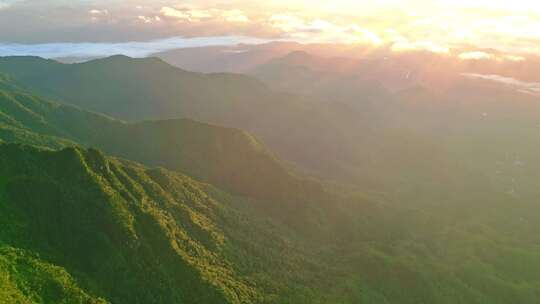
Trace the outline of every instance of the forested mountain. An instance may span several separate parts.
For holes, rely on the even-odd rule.
[[[139,60],[117,57],[91,63],[105,65],[92,76],[96,82],[65,76],[60,82],[77,81],[79,98],[74,102],[47,91],[54,88],[55,74],[79,67],[31,58],[4,58],[1,70],[13,73],[0,77],[0,303],[280,303],[422,303],[483,304],[536,303],[540,295],[539,215],[534,187],[536,170],[531,159],[508,159],[499,169],[509,170],[517,188],[508,194],[506,181],[488,174],[489,165],[510,150],[529,151],[535,144],[504,134],[513,121],[517,130],[527,131],[535,116],[534,98],[520,100],[518,108],[504,107],[503,101],[515,95],[507,90],[498,91],[495,109],[490,96],[479,92],[476,85],[468,92],[464,83],[460,92],[480,94],[476,111],[490,105],[490,113],[480,121],[469,106],[462,109],[429,104],[435,93],[421,87],[404,91],[387,102],[372,106],[323,102],[273,93],[255,80],[257,90],[291,98],[274,100],[270,117],[260,115],[253,119],[253,126],[265,126],[265,141],[293,146],[290,160],[305,154],[310,168],[327,167],[319,172],[357,172],[360,168],[364,177],[345,184],[309,180],[268,151],[265,145],[245,131],[185,119],[128,122],[54,101],[72,104],[92,102],[82,94],[94,92],[93,99],[103,95],[110,101],[136,95],[115,79],[106,79],[117,93],[110,96],[103,88],[90,90],[107,72],[106,67],[119,63],[137,71],[142,64],[147,71],[134,74],[150,78],[153,70],[146,65],[167,66],[155,59]],[[469,124],[450,129],[440,113],[445,113],[450,122],[457,117]],[[46,88],[36,76],[41,68],[52,72]],[[503,115],[516,108],[525,116]],[[501,148],[494,143],[500,138],[507,140]],[[265,124],[281,114],[279,123]],[[259,97],[254,103],[270,101]],[[186,85],[179,78],[176,87]],[[211,78],[217,75],[192,74]]]
[[[4,72],[36,93],[66,103],[74,104],[82,108],[129,120],[164,119],[183,117],[225,126],[246,130],[259,138],[282,159],[296,164],[304,170],[327,179],[336,179],[354,184],[394,185],[412,177],[405,172],[415,172],[415,179],[432,180],[437,173],[436,183],[449,183],[448,174],[440,174],[441,160],[452,162],[443,168],[453,168],[455,160],[450,159],[432,138],[427,138],[416,132],[392,123],[387,126],[380,105],[393,104],[393,98],[379,98],[372,103],[364,96],[358,104],[372,104],[373,108],[341,103],[334,103],[321,99],[285,93],[276,93],[252,77],[230,74],[206,74],[187,72],[171,66],[158,59],[132,59],[121,55],[108,58],[70,65],[32,57],[8,57],[0,59],[0,72]],[[396,165],[399,169],[403,175],[396,174]],[[395,159],[395,163],[387,163],[387,159]],[[418,159],[418,153],[425,156]],[[407,153],[402,153],[401,149],[406,149]]]
[[[367,201],[354,203],[337,202],[331,206],[318,206],[324,215],[335,208],[342,210],[325,225],[319,226],[308,220],[314,214],[295,212],[295,221],[302,223],[302,230],[286,228],[279,219],[268,219],[265,212],[251,207],[252,202],[232,196],[179,174],[162,169],[149,169],[131,162],[112,159],[93,149],[67,148],[60,151],[43,150],[15,144],[0,144],[0,273],[0,284],[3,303],[269,303],[416,303],[423,301],[434,303],[534,303],[539,295],[537,288],[540,258],[536,253],[538,221],[534,206],[514,200],[500,200],[494,195],[488,209],[466,203],[423,210]],[[477,197],[485,201],[490,196]]]
[[[336,154],[338,158],[350,158],[349,154],[354,154],[354,147],[337,150],[336,145],[346,144],[352,141],[342,141],[336,135],[339,130],[333,127],[342,111],[326,111],[312,105],[312,100],[287,94],[277,94],[266,88],[263,84],[251,77],[232,74],[204,74],[187,72],[171,66],[158,59],[132,59],[121,55],[109,58],[91,61],[86,63],[67,65],[44,59],[31,57],[6,57],[0,59],[0,72],[5,72],[34,93],[66,103],[77,105],[84,109],[100,112],[120,119],[135,120],[187,118],[246,130],[254,134],[281,157],[288,161],[293,161],[308,169],[320,163],[320,156]]]
[[[291,245],[287,238],[324,236],[321,224],[328,222],[326,229],[334,236],[337,232],[329,227],[340,225],[333,210],[307,216],[312,212],[321,212],[321,203],[328,199],[319,185],[293,176],[251,136],[239,130],[217,127],[184,119],[133,124],[47,101],[20,91],[4,89],[0,94],[1,132],[0,161],[2,224],[0,240],[3,252],[2,270],[7,279],[2,281],[2,298],[20,302],[67,303],[101,303],[102,299],[115,303],[257,303],[271,300],[276,289],[286,293],[285,285],[271,282],[270,269],[282,250],[302,250]],[[79,144],[101,147],[122,156],[175,169],[217,184],[245,197],[233,197],[208,185],[196,182],[182,175],[161,169],[147,169],[134,163],[106,158],[99,151],[76,148]],[[234,274],[233,266],[251,274],[266,288],[254,288],[252,281]],[[57,152],[12,144],[7,142],[28,144],[51,148],[69,147]],[[267,226],[268,216],[291,229]],[[286,258],[279,263],[295,263],[303,257],[292,254],[290,260]],[[288,266],[273,270],[278,275],[286,275]],[[4,79],[4,88],[19,88]],[[223,230],[227,230],[233,243],[226,242]],[[278,230],[288,231],[285,236],[274,235]],[[28,272],[27,265],[36,265],[35,272]],[[238,208],[249,211],[249,215],[239,212]]]
[[[388,189],[418,197],[417,192],[422,191],[433,196],[452,196],[473,187],[495,185],[510,195],[533,197],[539,194],[533,181],[537,176],[540,151],[536,145],[539,108],[538,96],[496,82],[447,72],[437,76],[441,67],[431,72],[419,64],[419,55],[403,55],[396,59],[374,60],[354,65],[340,64],[344,59],[322,59],[304,52],[295,52],[261,67],[257,76],[275,87],[272,78],[289,85],[290,93],[276,93],[255,79],[235,74],[206,74],[187,72],[171,66],[158,59],[134,59],[118,56],[77,64],[68,65],[33,57],[8,57],[0,59],[0,71],[4,71],[22,87],[65,103],[77,104],[84,108],[124,117],[137,113],[132,119],[183,117],[245,130],[256,136],[279,157],[316,177],[355,187],[362,186],[385,193]],[[149,153],[133,141],[105,139],[96,144],[101,147],[108,142],[119,142],[105,151],[120,155],[114,148],[128,151],[144,162],[141,153]],[[145,131],[151,129],[159,135],[144,135],[168,145],[175,143],[159,128],[174,129],[177,121],[154,123],[143,123]],[[393,92],[373,83],[388,78],[388,83],[420,81],[416,86]],[[250,186],[252,193],[261,193],[262,184]],[[249,136],[238,136],[246,146],[251,146]],[[141,135],[140,126],[123,128]],[[134,135],[125,133],[116,136],[122,140]],[[429,58],[433,63],[440,62],[440,58],[434,55]],[[476,182],[465,181],[462,177],[464,173]],[[207,176],[194,172],[195,176],[207,180]],[[298,74],[297,70],[306,72],[307,79]],[[434,201],[434,197],[424,197],[425,201]],[[251,180],[240,175],[234,179]],[[112,132],[96,132],[109,136]],[[299,187],[311,188],[309,183]],[[431,82],[421,83],[427,77]],[[223,179],[223,174],[213,180]],[[444,90],[438,83],[445,83]],[[163,165],[163,161],[151,164]],[[156,149],[162,152],[170,149]]]
[[[310,224],[306,215],[297,212],[295,221],[308,226],[292,230],[278,225],[279,220],[270,220],[247,199],[231,196],[209,185],[197,182],[183,175],[162,169],[150,169],[129,161],[111,159],[94,149],[66,148],[60,151],[45,150],[17,144],[1,144],[0,149],[0,207],[2,211],[0,221],[1,270],[2,301],[50,303],[273,303],[293,296],[295,289],[299,289],[298,299],[314,292],[315,285],[324,283],[310,281],[310,273],[322,277],[327,270],[315,244],[323,240],[338,243],[341,237],[325,237],[320,227]],[[316,299],[325,294],[313,294],[307,298]],[[292,268],[302,269],[299,273],[289,273]],[[307,229],[317,236],[307,237]]]
[[[62,64],[55,61],[34,57],[6,57],[0,59],[0,71],[10,75],[18,82],[31,88],[35,92],[47,97],[61,100],[94,111],[107,114],[117,118],[129,120],[178,118],[185,117],[213,120],[217,120],[230,115],[237,117],[243,111],[252,114],[255,108],[267,107],[270,100],[269,91],[259,82],[253,78],[236,74],[204,74],[185,71],[171,66],[157,58],[137,59],[121,56],[113,56],[108,58],[100,59],[78,64]]]
[[[3,296],[15,302],[72,303],[98,303],[96,294],[114,303],[235,302],[240,298],[248,299],[253,293],[252,289],[238,278],[219,254],[224,249],[223,234],[212,222],[219,216],[221,205],[204,191],[204,186],[185,177],[160,170],[148,170],[137,165],[108,160],[98,151],[69,148],[59,152],[45,151],[14,145],[4,145],[0,147],[2,215],[1,222],[3,289]],[[67,272],[76,276],[76,282]]]
[[[298,198],[304,196],[305,200],[314,192],[314,196],[321,196],[322,190],[316,183],[300,179],[292,174],[251,135],[241,130],[219,127],[184,119],[135,123],[128,123],[76,108],[47,101],[41,98],[17,91],[0,90],[0,138],[7,142],[18,142],[54,148],[79,144],[96,147],[115,155],[139,161],[149,165],[162,166],[187,173],[202,180],[209,181],[233,192],[261,199],[275,200],[292,199],[280,195],[296,193]]]
[[[382,162],[399,158],[398,165],[410,162],[415,166],[422,165],[413,161],[422,159],[421,164],[436,166],[435,171],[453,173],[451,168],[459,167],[457,174],[462,174],[469,167],[470,177],[479,174],[507,193],[529,200],[540,195],[533,181],[540,177],[540,149],[535,143],[539,140],[538,130],[540,110],[540,98],[535,92],[536,83],[518,81],[514,78],[474,77],[460,72],[475,69],[482,72],[489,64],[485,62],[470,64],[460,62],[449,68],[451,59],[432,54],[399,54],[386,57],[360,60],[318,57],[304,52],[295,52],[286,56],[274,59],[252,71],[252,74],[274,89],[316,98],[326,99],[334,108],[346,108],[358,118],[358,122],[340,120],[341,124],[349,126],[343,130],[351,138],[353,133],[366,135],[366,130],[372,130],[369,143],[364,142],[363,147],[371,150],[382,144],[382,157],[373,156],[373,161]],[[520,73],[520,69],[512,70],[504,67],[522,66],[523,63],[502,63],[492,65],[508,73]],[[370,174],[376,174],[385,167],[378,163]],[[409,154],[410,158],[392,154],[389,150]],[[358,166],[364,170],[372,167],[370,161]],[[409,167],[413,172],[424,172],[416,167]],[[366,159],[366,153],[357,153],[361,159]],[[391,146],[398,141],[403,141],[402,146]],[[388,130],[399,130],[388,136]],[[392,169],[383,173],[388,177]]]

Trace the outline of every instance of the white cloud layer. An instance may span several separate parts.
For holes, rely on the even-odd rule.
[[[58,43],[36,44],[6,44],[0,43],[0,56],[37,56],[45,58],[76,57],[101,57],[120,54],[132,57],[145,57],[155,53],[174,49],[195,47],[237,45],[241,43],[252,44],[259,44],[267,42],[267,40],[241,36],[224,36],[220,37],[207,37],[189,38],[179,37],[143,42],[105,43]]]
[[[105,15],[109,14],[108,10],[104,9],[105,10],[93,9],[89,11],[90,14],[95,15]]]
[[[465,52],[460,54],[459,57],[460,59],[465,60],[488,60],[493,58],[493,55],[485,52],[479,51],[474,51],[472,52]]]
[[[205,20],[224,20],[229,22],[238,23],[245,23],[251,20],[246,16],[242,10],[238,9],[229,9],[225,10],[219,9],[201,9],[185,8],[181,9],[165,6],[161,8],[160,13],[165,17],[177,19],[184,21],[195,22],[199,22]]]
[[[347,43],[367,43],[377,45],[382,43],[381,38],[375,33],[354,23],[342,25],[322,19],[306,20],[297,16],[282,14],[271,15],[267,22],[272,27],[281,31],[283,36],[293,38],[303,42],[324,42]]]
[[[9,7],[10,6],[15,3],[20,1],[22,0],[0,0],[0,9],[4,9]]]
[[[467,73],[461,75],[470,78],[482,79],[499,83],[509,86],[521,92],[530,94],[539,95],[540,93],[540,82],[529,82],[516,79],[515,78],[492,74],[484,74],[468,73]]]

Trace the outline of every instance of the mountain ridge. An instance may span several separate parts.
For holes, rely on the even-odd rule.
[[[47,146],[54,148],[78,144],[96,146],[114,155],[135,160],[152,165],[164,166],[216,184],[236,193],[267,200],[281,200],[285,199],[274,194],[290,192],[271,190],[273,186],[284,189],[290,186],[301,188],[303,184],[316,190],[316,183],[304,182],[290,173],[260,142],[247,132],[237,129],[220,127],[187,119],[159,121],[149,121],[138,123],[126,123],[103,115],[82,111],[75,107],[61,105],[47,101],[29,94],[0,91],[0,118],[0,122],[4,121],[4,127],[0,129],[0,137],[5,141],[16,141]],[[322,187],[315,191],[322,194]],[[265,176],[271,179],[264,180]]]

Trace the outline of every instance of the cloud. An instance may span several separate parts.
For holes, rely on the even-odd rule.
[[[504,54],[497,54],[489,53],[482,51],[471,51],[467,52],[459,53],[458,58],[462,60],[488,60],[505,61],[518,62],[525,61],[526,58],[518,55]]]
[[[175,18],[185,20],[189,20],[191,19],[191,15],[182,10],[179,10],[169,7],[166,6],[161,8],[160,12],[163,16],[171,18]]]
[[[199,22],[207,20],[210,21],[225,21],[235,23],[246,23],[251,20],[246,16],[242,10],[238,9],[207,9],[185,8],[179,9],[165,6],[161,8],[160,13],[165,17],[183,20],[184,21],[195,22]]]
[[[9,8],[10,7],[14,4],[18,2],[21,2],[25,0],[0,0],[0,10],[3,9]]]
[[[426,51],[434,53],[440,53],[440,54],[449,52],[449,48],[440,45],[431,41],[417,41],[411,42],[407,40],[403,40],[401,41],[397,41],[393,43],[391,49],[397,52],[420,51]]]
[[[154,39],[176,36],[203,36],[248,35],[261,38],[278,37],[294,38],[301,42],[355,43],[380,45],[384,44],[393,45],[395,50],[426,50],[442,53],[454,47],[469,46],[480,50],[495,49],[506,54],[540,53],[537,46],[540,42],[540,14],[532,14],[540,11],[540,2],[532,0],[514,0],[510,4],[471,8],[464,0],[451,2],[446,0],[386,0],[369,3],[362,1],[342,0],[326,1],[320,0],[304,1],[282,0],[154,0],[150,1],[130,0],[93,0],[79,1],[57,0],[0,0],[0,29],[10,28],[9,32],[0,30],[0,41],[25,42],[90,41],[117,41]],[[523,61],[517,56],[497,59],[511,61]],[[492,3],[488,0],[470,0],[485,3]],[[505,0],[491,0],[506,4]],[[517,7],[528,8],[526,12]],[[538,10],[530,10],[531,6]]]
[[[505,60],[516,62],[521,62],[526,60],[526,58],[522,56],[512,55],[505,55],[502,57],[504,61]]]
[[[147,23],[151,23],[155,20],[153,18],[141,15],[137,16],[137,19],[144,23],[149,24]]]
[[[221,17],[223,17],[226,21],[238,23],[245,23],[250,22],[250,19],[246,16],[242,10],[237,9],[233,9],[231,10],[223,10],[221,13]]]
[[[371,31],[367,29],[361,27],[357,25],[354,24],[350,26],[349,31],[351,33],[357,37],[361,37],[361,40],[366,41],[372,43],[370,44],[378,45],[383,43],[383,41],[378,35]]]
[[[493,74],[484,74],[468,73],[464,73],[463,76],[470,78],[482,79],[499,83],[509,86],[521,92],[536,95],[540,95],[540,82],[529,82],[516,79],[511,77],[507,77],[499,75]]]
[[[138,20],[143,23],[148,24],[156,23],[157,22],[161,22],[161,18],[158,16],[149,16],[139,15],[138,17],[137,15],[137,20]]]
[[[358,43],[378,45],[382,43],[382,39],[375,33],[356,24],[350,24],[342,25],[323,19],[314,19],[309,21],[299,17],[290,15],[279,14],[271,16],[267,22],[274,28],[282,32],[285,37],[295,38],[303,42],[324,42],[347,43]]]
[[[89,11],[89,14],[94,15],[108,15],[109,13],[109,11],[105,9],[101,10],[97,9],[93,9]]]
[[[270,17],[269,22],[271,26],[282,31],[286,33],[296,34],[305,33],[314,33],[314,34],[326,32],[343,32],[346,30],[344,28],[337,25],[326,20],[320,19],[315,19],[311,21],[307,21],[301,18],[295,16],[285,15],[274,15]]]
[[[90,21],[91,20],[92,23],[96,23],[103,20],[107,19],[109,16],[109,11],[106,9],[92,9],[87,12],[91,15]]]
[[[493,59],[494,57],[494,55],[481,51],[474,51],[470,52],[466,52],[459,54],[458,58],[464,60],[486,60]]]
[[[208,19],[213,17],[212,12],[207,10],[193,9],[189,9],[191,10],[187,10],[187,12],[190,16],[191,19],[194,20],[198,21],[204,19]]]
[[[142,42],[110,43],[59,43],[37,44],[4,44],[0,43],[0,56],[37,56],[45,58],[76,57],[84,58],[99,57],[104,57],[117,54],[121,54],[132,57],[146,57],[152,54],[164,51],[183,48],[213,46],[222,46],[242,44],[260,44],[268,42],[268,40],[239,36],[222,36],[220,37],[206,37],[190,38],[178,37]]]
[[[302,28],[306,26],[305,21],[299,17],[277,14],[279,15],[272,15],[269,20],[271,26],[280,30],[284,32],[288,32],[297,31]]]

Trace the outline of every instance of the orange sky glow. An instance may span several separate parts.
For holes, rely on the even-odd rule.
[[[273,0],[269,1],[232,1],[226,5],[216,1],[193,1],[175,5],[166,5],[160,8],[159,14],[152,16],[144,16],[148,22],[155,22],[156,18],[175,19],[181,23],[202,23],[210,21],[228,23],[230,27],[242,29],[252,26],[257,28],[251,32],[261,36],[276,34],[304,42],[361,43],[374,45],[391,44],[394,51],[413,50],[426,50],[439,53],[446,53],[453,49],[472,49],[460,55],[463,60],[487,59],[490,55],[479,49],[493,49],[505,52],[504,59],[517,61],[523,59],[518,54],[525,53],[537,53],[540,40],[540,1],[526,0],[503,1],[499,0],[470,0],[436,1],[420,0],[398,1],[394,0],[368,1],[336,0],[332,1],[297,1]]]
[[[424,51],[455,56],[462,60],[491,60],[520,62],[532,55],[540,55],[540,0],[381,0],[375,1],[353,0],[226,0],[99,0],[77,1],[53,0],[32,1],[28,0],[0,0],[0,28],[10,28],[10,31],[0,31],[0,43],[114,42],[147,41],[172,37],[210,37],[239,36],[272,40],[289,40],[307,43],[324,43],[361,45],[388,48],[396,52],[413,51]],[[24,26],[15,26],[24,21]]]

